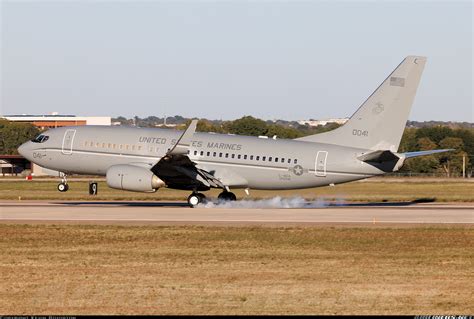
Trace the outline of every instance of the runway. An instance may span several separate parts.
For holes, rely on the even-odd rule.
[[[314,208],[237,208],[222,208],[218,206],[213,208],[189,208],[184,202],[119,202],[65,201],[1,201],[0,206],[0,223],[69,223],[100,224],[140,224],[179,225],[274,225],[278,226],[293,225],[368,224],[372,225],[405,224],[474,224],[474,205],[470,203],[453,204],[433,203],[413,203],[409,202],[395,203],[353,204],[336,205],[330,204]]]

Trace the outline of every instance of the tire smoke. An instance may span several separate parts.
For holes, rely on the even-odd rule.
[[[327,201],[323,199],[318,199],[310,201],[303,198],[304,197],[298,197],[284,198],[277,196],[272,198],[259,200],[246,200],[246,199],[235,201],[223,201],[219,200],[215,202],[209,200],[207,203],[199,204],[198,207],[205,208],[323,208],[334,204]],[[338,202],[336,205],[343,204]]]

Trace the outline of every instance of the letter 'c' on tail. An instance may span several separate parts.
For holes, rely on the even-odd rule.
[[[407,56],[400,64],[369,97],[359,108],[344,125],[332,131],[296,139],[303,141],[324,143],[373,150],[389,150],[393,152],[397,151],[414,99],[426,61],[426,57],[416,56]]]

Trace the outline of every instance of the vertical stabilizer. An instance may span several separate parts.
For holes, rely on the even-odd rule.
[[[375,150],[389,150],[393,152],[397,151],[411,108],[426,60],[426,57],[414,56],[407,56],[400,64],[368,98],[344,125],[332,131],[315,135],[308,136],[297,139],[302,141],[317,142]]]

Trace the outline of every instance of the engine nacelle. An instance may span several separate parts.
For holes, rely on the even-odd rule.
[[[165,183],[148,169],[144,167],[129,165],[113,165],[107,170],[106,177],[107,185],[112,188],[131,191],[142,192],[154,192],[159,188],[165,186]]]

